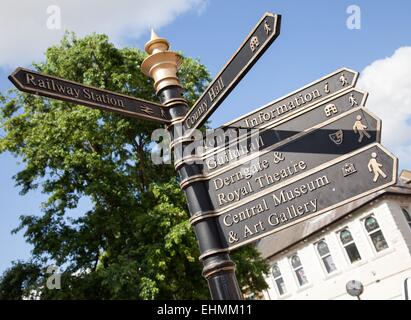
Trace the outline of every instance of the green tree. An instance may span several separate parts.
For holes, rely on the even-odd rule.
[[[25,239],[33,246],[32,257],[29,262],[15,264],[3,274],[0,284],[0,298],[20,298],[34,289],[44,299],[189,299],[210,298],[206,282],[202,277],[197,243],[188,219],[186,200],[177,183],[172,165],[154,165],[150,159],[151,133],[159,124],[129,118],[55,100],[14,92],[11,96],[1,99],[0,122],[6,134],[0,140],[0,152],[9,151],[22,161],[24,167],[14,178],[23,195],[38,187],[48,197],[37,214],[21,216],[21,223],[13,232],[24,231]],[[79,39],[72,34],[66,34],[59,45],[47,49],[44,62],[33,64],[38,71],[106,89],[158,102],[151,81],[141,73],[139,67],[146,55],[142,51],[132,48],[115,48],[105,35],[95,34]],[[237,251],[234,257],[238,264],[240,284],[258,292],[266,287],[262,274],[267,271],[267,266],[252,246]],[[191,105],[207,85],[210,76],[204,66],[194,59],[184,58],[178,75]],[[59,265],[62,273],[62,290],[48,290],[45,285],[47,277],[46,268],[51,263]],[[81,197],[89,198],[93,207],[78,218],[69,217],[70,210],[76,208]]]

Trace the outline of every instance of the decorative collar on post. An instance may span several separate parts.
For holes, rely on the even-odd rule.
[[[145,44],[145,50],[149,55],[143,62],[141,65],[141,69],[144,74],[154,79],[154,87],[157,93],[166,87],[173,86],[181,87],[181,86],[177,77],[177,71],[180,65],[181,59],[180,55],[172,51],[168,51],[169,47],[169,42],[165,39],[158,36],[152,28],[151,33],[151,39]]]

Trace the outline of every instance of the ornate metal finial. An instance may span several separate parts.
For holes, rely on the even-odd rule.
[[[162,38],[161,38],[155,33],[154,29],[151,29],[151,36],[150,41],[147,42],[145,46],[145,51],[150,55],[154,53],[167,51],[169,48],[169,43],[166,39]]]
[[[144,74],[154,79],[154,86],[157,93],[162,89],[169,86],[181,86],[177,77],[177,71],[180,64],[180,56],[176,53],[168,50],[170,45],[167,40],[158,36],[152,28],[151,33],[151,39],[145,44],[145,50],[149,55],[143,62],[141,65],[141,69]]]

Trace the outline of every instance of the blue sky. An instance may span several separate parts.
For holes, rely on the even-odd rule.
[[[155,27],[157,33],[171,42],[172,49],[182,51],[185,55],[197,58],[206,65],[212,76],[216,75],[235,51],[265,11],[283,14],[281,34],[211,118],[213,126],[218,126],[292,91],[341,67],[348,67],[360,72],[364,71],[357,87],[371,92],[366,106],[383,120],[383,143],[400,158],[400,168],[411,168],[411,88],[411,21],[409,17],[411,1],[296,1],[195,0],[139,1],[124,0],[99,2],[95,0],[85,3],[79,0],[67,1],[55,1],[39,0],[32,9],[33,1],[25,0],[16,4],[10,0],[4,0],[9,3],[8,9],[0,12],[0,35],[3,39],[0,57],[0,90],[3,92],[12,86],[6,76],[17,66],[30,67],[31,61],[41,61],[43,53],[49,45],[56,43],[65,29],[72,30],[81,35],[94,31],[108,34],[117,46],[134,46],[142,49],[149,38],[150,26]],[[12,178],[21,167],[17,159],[6,153],[0,155],[0,273],[10,266],[12,260],[28,259],[31,247],[25,243],[22,232],[11,236],[10,231],[18,225],[18,217],[22,214],[38,214],[40,203],[46,199],[39,191],[22,197]],[[52,3],[61,7],[61,30],[46,29],[47,8]],[[361,9],[361,30],[351,30],[347,28],[346,21],[350,14],[346,12],[348,6],[355,4]],[[73,214],[78,215],[85,211],[89,204],[85,199]]]

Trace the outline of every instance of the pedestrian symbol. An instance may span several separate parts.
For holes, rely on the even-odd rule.
[[[385,173],[381,170],[382,166],[382,164],[378,163],[376,159],[377,155],[376,151],[375,153],[374,151],[371,155],[372,158],[369,160],[368,167],[369,172],[374,172],[373,182],[377,182],[378,179],[380,175],[385,179],[387,177]]]
[[[355,96],[354,98],[354,94],[351,94],[349,98],[349,102],[351,106],[351,107],[358,106],[358,101],[357,103]]]
[[[362,118],[361,115],[357,115],[356,120],[353,127],[354,132],[359,134],[359,137],[358,142],[361,143],[364,136],[365,136],[368,138],[370,138],[371,137],[369,133],[366,130],[367,128],[368,127],[361,122]]]

